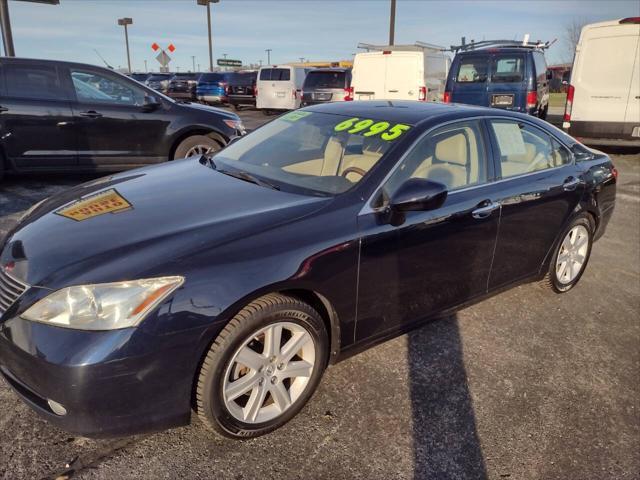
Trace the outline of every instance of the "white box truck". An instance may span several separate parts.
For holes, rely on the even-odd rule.
[[[394,46],[377,51],[356,54],[352,72],[352,86],[355,100],[406,100],[429,101],[443,101],[444,89],[450,64],[450,58],[442,52],[434,49],[429,49]]]
[[[633,17],[624,19],[590,24],[583,27],[576,50],[567,97],[563,122],[563,128],[570,134],[586,144],[599,145],[640,146],[640,17]]]

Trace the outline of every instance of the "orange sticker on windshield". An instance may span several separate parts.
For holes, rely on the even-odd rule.
[[[114,189],[110,189],[78,200],[65,207],[58,210],[55,213],[61,216],[77,221],[83,221],[101,215],[108,213],[116,213],[134,208],[129,202]]]

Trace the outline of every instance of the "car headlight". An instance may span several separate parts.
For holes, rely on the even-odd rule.
[[[114,330],[138,325],[149,311],[158,305],[184,282],[184,277],[174,276],[112,283],[74,286],[58,290],[36,303],[24,312],[21,317],[27,320],[80,330]]]
[[[246,131],[244,126],[241,120],[239,120],[223,119],[224,123],[231,128],[235,129],[236,130],[242,134],[240,135],[244,135]]]

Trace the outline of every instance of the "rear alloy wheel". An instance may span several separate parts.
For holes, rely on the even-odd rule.
[[[183,140],[178,146],[174,154],[173,159],[187,158],[193,156],[198,156],[210,154],[219,151],[222,147],[218,142],[208,136],[200,135],[193,135]]]
[[[585,216],[580,216],[570,225],[558,247],[551,263],[549,272],[546,278],[547,283],[558,293],[563,293],[571,289],[580,279],[586,267],[591,252],[593,232],[592,224],[589,218]]]
[[[273,294],[256,300],[240,311],[222,331],[207,354],[200,371],[197,388],[197,413],[207,426],[223,435],[238,438],[255,437],[269,432],[281,426],[296,415],[313,393],[319,382],[327,361],[328,341],[324,323],[316,311],[306,304],[288,296]]]

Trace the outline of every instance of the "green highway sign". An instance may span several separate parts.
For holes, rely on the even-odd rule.
[[[241,67],[242,65],[242,61],[240,60],[228,59],[217,59],[217,64],[218,66],[237,67]]]

